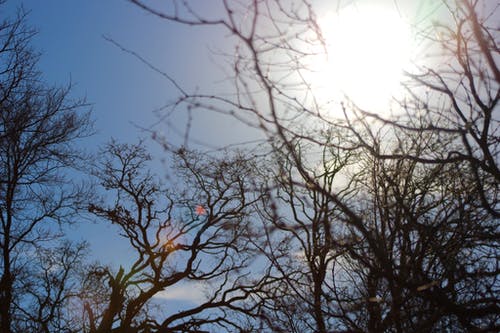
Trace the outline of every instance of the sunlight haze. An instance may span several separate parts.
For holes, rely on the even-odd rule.
[[[327,94],[319,98],[330,98],[339,99],[345,95],[362,108],[374,110],[380,112],[387,107],[392,97],[399,94],[399,84],[403,78],[403,69],[410,65],[412,38],[409,25],[394,8],[387,8],[380,6],[370,6],[361,4],[357,6],[350,5],[338,11],[327,13],[318,20],[326,48],[326,54],[322,54],[322,60],[315,62],[313,84],[319,86],[322,94]]]

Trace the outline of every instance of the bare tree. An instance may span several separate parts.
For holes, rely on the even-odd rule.
[[[21,11],[15,19],[3,21],[0,25],[0,219],[0,332],[14,332],[17,325],[14,321],[28,311],[23,302],[21,293],[33,293],[21,278],[25,270],[36,264],[32,256],[36,250],[58,235],[57,226],[71,221],[80,203],[84,198],[82,188],[70,184],[65,174],[69,167],[76,166],[80,155],[74,145],[79,138],[88,135],[91,124],[87,113],[80,111],[85,104],[84,101],[73,101],[69,99],[70,87],[62,88],[52,88],[45,85],[36,67],[38,56],[31,48],[29,44],[34,32],[25,25],[25,14]],[[46,305],[40,304],[40,309]]]
[[[409,80],[404,84],[409,96],[399,101],[400,107],[406,115],[397,120],[383,117],[357,108],[358,120],[374,119],[391,126],[401,140],[424,135],[428,144],[415,154],[411,154],[403,150],[398,152],[384,152],[376,150],[377,145],[360,137],[360,142],[379,158],[407,158],[426,164],[462,163],[466,171],[463,175],[465,183],[470,181],[485,208],[496,218],[500,217],[498,209],[498,185],[500,181],[498,131],[499,126],[498,111],[498,103],[500,96],[500,72],[498,68],[498,35],[497,31],[498,7],[487,1],[458,0],[450,3],[443,2],[450,15],[451,23],[436,23],[431,33],[440,37],[435,41],[433,36],[428,36],[440,50],[441,66],[422,66],[407,74]]]
[[[324,111],[330,104],[322,106],[304,72],[325,41],[312,5],[307,1],[223,1],[220,18],[207,18],[188,2],[161,11],[138,0],[130,0],[142,9],[166,20],[188,25],[224,27],[237,41],[231,65],[234,92],[221,95],[188,93],[177,86],[181,97],[172,107],[186,104],[189,110],[200,108],[228,114],[262,130],[269,140],[267,155],[276,157],[264,165],[272,170],[261,179],[268,191],[258,211],[264,224],[263,243],[255,242],[267,259],[270,269],[268,284],[260,294],[259,315],[268,331],[327,331],[409,332],[451,330],[458,331],[497,331],[499,327],[498,280],[498,103],[500,84],[497,63],[498,49],[497,9],[485,10],[488,1],[459,0],[442,4],[448,8],[452,22],[434,25],[426,39],[444,51],[435,67],[425,67],[407,75],[407,96],[398,103],[399,119],[387,118],[358,107],[347,99],[339,105],[344,112],[344,120],[324,117]]]
[[[251,311],[243,301],[248,299],[259,284],[257,275],[249,277],[252,265],[252,244],[248,240],[253,231],[250,224],[251,208],[262,195],[253,189],[251,161],[237,155],[223,161],[182,149],[176,153],[177,177],[183,182],[180,188],[167,190],[149,170],[147,164],[151,158],[142,145],[118,144],[113,142],[102,152],[103,160],[96,173],[102,185],[109,193],[107,203],[94,204],[89,207],[90,212],[117,226],[122,237],[127,241],[135,256],[131,263],[125,263],[116,270],[105,267],[98,267],[89,274],[89,279],[103,286],[104,293],[97,302],[91,297],[85,300],[86,322],[86,332],[198,332],[215,327],[231,330],[239,328],[231,314]],[[203,285],[207,296],[194,306],[168,315],[168,302],[161,302],[161,294],[167,294],[183,282]],[[150,309],[155,306],[159,308],[155,312]]]
[[[52,248],[42,247],[37,247],[36,252],[31,254],[31,260],[17,279],[22,280],[22,290],[17,292],[18,296],[14,303],[13,331],[20,332],[81,332],[81,315],[77,311],[77,301],[80,296],[80,285],[82,270],[85,266],[84,261],[87,257],[87,247],[85,243],[77,244],[66,241]]]

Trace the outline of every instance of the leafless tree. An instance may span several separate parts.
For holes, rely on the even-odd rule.
[[[327,118],[324,112],[331,104],[322,105],[307,77],[308,66],[325,43],[312,4],[307,1],[223,1],[219,19],[206,17],[188,2],[181,2],[169,9],[159,10],[139,0],[130,0],[140,8],[166,20],[192,26],[222,26],[237,41],[231,63],[233,92],[219,95],[188,93],[177,85],[181,97],[171,108],[187,105],[190,111],[199,108],[231,115],[261,130],[268,137],[267,156],[274,157],[264,165],[271,170],[261,178],[268,192],[258,210],[263,224],[262,244],[255,243],[268,260],[270,282],[261,294],[260,317],[270,331],[329,331],[408,332],[452,330],[457,331],[497,331],[499,327],[498,280],[498,103],[500,84],[497,64],[498,50],[497,7],[489,8],[489,1],[443,1],[452,21],[435,24],[425,39],[442,51],[435,67],[429,66],[407,74],[407,96],[398,101],[398,119],[387,118],[360,108],[347,99],[337,104],[344,112],[344,119]]]
[[[17,279],[22,280],[22,290],[16,291],[19,295],[14,302],[13,332],[81,332],[81,316],[77,309],[77,301],[80,296],[80,285],[82,270],[85,266],[84,262],[87,257],[87,247],[85,243],[78,244],[65,241],[52,248],[39,247],[31,255],[31,260]]]
[[[249,239],[254,231],[250,221],[252,207],[262,194],[253,188],[251,161],[239,155],[220,160],[182,149],[175,154],[177,172],[169,179],[180,179],[179,187],[168,190],[148,168],[150,157],[142,145],[117,144],[113,142],[102,152],[103,160],[95,173],[108,193],[106,203],[90,205],[89,210],[95,215],[117,226],[121,235],[128,243],[135,257],[131,263],[125,263],[117,269],[98,267],[89,273],[89,279],[100,285],[105,294],[97,300],[91,298],[85,299],[86,332],[200,332],[209,328],[233,330],[240,329],[233,316],[252,311],[243,301],[249,299],[260,282],[257,274],[251,275],[253,248]],[[169,303],[161,300],[161,294],[167,294],[183,283],[202,284],[206,292],[205,298],[196,305],[169,315]],[[154,306],[159,308],[155,311],[148,311]]]
[[[359,121],[374,119],[392,127],[401,142],[408,141],[415,137],[425,136],[427,144],[420,149],[417,154],[411,154],[403,149],[396,152],[377,151],[377,143],[366,140],[360,135],[360,142],[379,158],[404,158],[414,160],[424,164],[458,164],[463,162],[464,174],[464,182],[470,181],[485,208],[496,218],[500,217],[498,209],[498,185],[500,181],[498,132],[499,124],[498,103],[500,96],[500,73],[498,67],[498,30],[495,26],[498,20],[498,7],[487,1],[476,1],[462,0],[442,3],[447,7],[451,22],[447,23],[436,22],[428,37],[439,50],[439,66],[422,65],[407,74],[408,79],[404,84],[409,96],[399,101],[401,110],[405,113],[398,119],[387,118],[364,110],[356,109]]]
[[[25,15],[22,11],[12,20],[5,20],[0,25],[0,219],[0,331],[7,332],[16,331],[18,317],[24,317],[29,310],[23,301],[24,293],[36,293],[21,276],[39,262],[34,254],[57,237],[59,225],[72,221],[75,212],[85,198],[83,188],[70,184],[65,174],[68,169],[76,166],[80,155],[74,144],[78,139],[88,134],[91,125],[88,114],[82,111],[85,101],[73,101],[69,99],[70,87],[60,88],[46,87],[36,67],[38,56],[30,47],[30,41],[34,32],[26,26]],[[53,321],[55,313],[47,317],[45,311],[48,304],[41,302],[38,308],[41,312],[37,320]]]
[[[495,331],[498,324],[495,283],[497,274],[495,240],[495,222],[485,209],[477,209],[478,200],[459,179],[460,168],[448,165],[423,165],[411,160],[380,160],[368,154],[342,154],[339,150],[325,153],[319,167],[310,171],[315,177],[315,183],[305,184],[285,154],[277,164],[284,166],[285,172],[276,173],[274,177],[266,176],[277,187],[275,201],[262,207],[267,225],[267,247],[262,249],[275,269],[275,283],[269,286],[267,299],[261,314],[273,331],[310,331],[321,332],[340,331],[379,332],[383,331],[416,332],[452,328],[456,331]],[[336,192],[363,223],[345,216],[328,194]],[[346,165],[355,169],[346,174]]]

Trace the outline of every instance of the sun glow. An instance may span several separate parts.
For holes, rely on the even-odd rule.
[[[403,69],[409,67],[411,54],[411,37],[409,25],[394,11],[375,7],[350,6],[338,12],[327,14],[318,20],[324,42],[324,51],[321,59],[315,60],[312,68],[314,73],[313,84],[317,87],[321,99],[335,100],[347,96],[362,108],[378,112],[383,112],[387,109],[392,98],[398,96],[402,91],[400,83],[403,78]]]

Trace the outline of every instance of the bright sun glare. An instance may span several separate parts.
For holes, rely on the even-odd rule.
[[[392,96],[396,96],[401,92],[400,83],[403,77],[403,69],[409,65],[411,53],[410,30],[408,24],[394,11],[373,7],[349,6],[337,13],[331,13],[320,18],[319,23],[326,46],[327,55],[313,65],[315,73],[314,84],[319,86],[321,99],[334,100],[340,98],[345,94],[361,107],[382,113],[388,106]]]

